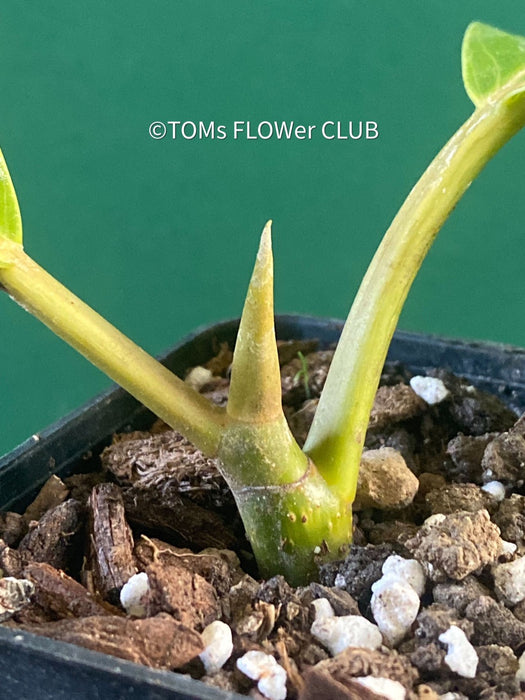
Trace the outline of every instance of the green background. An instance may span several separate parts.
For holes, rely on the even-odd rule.
[[[150,352],[159,353],[198,325],[239,315],[261,228],[268,217],[274,220],[277,311],[343,317],[380,237],[425,165],[472,110],[460,78],[460,40],[469,21],[479,19],[517,33],[525,33],[525,11],[522,0],[497,4],[492,1],[342,0],[250,2],[239,0],[71,2],[3,0],[0,11],[0,140],[18,192],[24,220],[26,249],[38,262]],[[432,249],[411,292],[399,326],[405,329],[525,345],[523,254],[525,207],[523,167],[525,142],[523,134],[498,155],[464,197]],[[0,452],[5,451],[109,385],[109,381],[2,294],[0,298]],[[374,141],[278,141],[151,139],[147,126],[156,120],[209,121],[231,126],[234,120],[286,120],[319,125],[328,120],[375,120],[381,136]]]

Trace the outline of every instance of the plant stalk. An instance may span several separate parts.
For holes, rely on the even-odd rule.
[[[227,413],[228,419],[218,451],[221,468],[234,496],[262,576],[266,578],[281,573],[294,585],[304,584],[315,575],[317,558],[321,561],[343,555],[351,539],[352,527],[351,503],[340,501],[339,495],[332,491],[294,439],[283,414],[280,368],[274,326],[273,299],[273,260],[271,242],[271,222],[267,222],[263,232],[244,306],[233,359]]]
[[[226,420],[225,411],[211,403],[188,386],[160,363],[135,344],[50,275],[26,254],[21,245],[7,239],[0,239],[0,257],[8,262],[7,266],[0,268],[0,283],[14,300],[37,317],[41,321],[173,428],[179,431],[207,455],[215,456]]]
[[[488,101],[476,110],[439,153],[415,186],[393,221],[371,263],[356,296],[337,348],[304,450],[313,460],[328,483],[344,490],[350,498],[354,498],[360,460],[371,409],[389,344],[396,326],[402,307],[415,276],[436,235],[462,195],[487,162],[525,123],[525,100],[522,89],[514,86],[495,101]]]
[[[277,574],[283,575],[292,586],[304,585],[318,576],[318,566],[324,562],[345,557],[352,540],[352,506],[329,487],[312,462],[307,460],[307,468],[302,477],[295,482],[272,486],[246,487],[235,492],[235,498],[262,577],[268,578]]]

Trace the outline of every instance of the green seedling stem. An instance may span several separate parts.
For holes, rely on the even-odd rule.
[[[0,256],[4,261],[9,260],[10,264],[0,268],[0,282],[13,299],[43,322],[52,330],[169,424],[184,434],[206,453],[216,452],[222,426],[225,421],[225,412],[214,406],[135,344],[45,271],[26,254],[21,245],[8,239],[0,239]]]
[[[281,407],[281,388],[273,315],[273,266],[270,222],[265,226],[247,295],[234,354],[230,392],[226,410],[214,406],[139,348],[37,265],[23,250],[21,221],[17,200],[4,160],[0,157],[0,285],[17,301],[205,453],[218,458],[224,475],[232,489],[263,577],[283,573],[293,585],[314,578],[318,562],[342,556],[352,539],[352,508],[362,450],[371,409],[387,350],[407,293],[436,234],[466,189],[491,157],[525,124],[525,40],[476,22],[466,32],[462,52],[464,84],[477,109],[439,153],[413,189],[390,226],[364,278],[346,323],[303,451],[292,437]]]
[[[525,74],[522,66],[520,71],[479,101],[477,109],[437,155],[411,192],[394,219],[372,261],[356,296],[337,348],[319,405],[304,448],[328,481],[339,489],[348,488],[348,498],[353,500],[359,462],[373,400],[388,348],[407,294],[424,258],[443,224],[467,188],[490,159],[525,124]],[[476,23],[467,30],[463,52],[464,75],[472,70],[468,39],[475,40],[480,31],[485,32],[486,26]]]

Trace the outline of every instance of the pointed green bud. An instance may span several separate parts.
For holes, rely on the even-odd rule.
[[[249,286],[237,338],[233,360],[227,413],[233,419],[245,422],[266,422],[274,420],[282,415],[280,371],[274,326],[273,291],[273,260],[271,240],[271,220],[263,230],[255,265]]]

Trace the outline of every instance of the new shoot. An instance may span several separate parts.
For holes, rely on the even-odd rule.
[[[216,407],[157,362],[56,281],[25,253],[22,243],[22,226],[17,200],[5,162],[0,158],[0,283],[9,295],[209,456],[217,457],[240,511],[263,577],[281,573],[294,585],[303,583],[315,576],[318,561],[342,557],[352,538],[352,509],[362,451],[370,413],[388,347],[408,291],[423,260],[445,219],[488,160],[525,124],[525,39],[476,22],[467,28],[462,51],[463,78],[466,89],[475,106],[474,113],[443,148],[414,187],[392,223],[372,261],[353,304],[336,351],[311,429],[303,449],[296,443],[286,423],[281,404],[281,386],[274,326],[271,221],[264,228],[242,315],[233,360],[229,398],[226,409]]]

